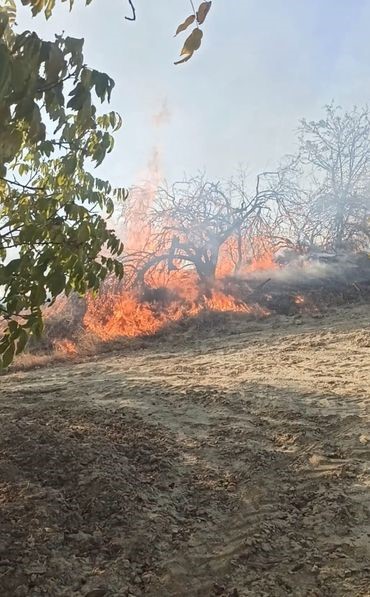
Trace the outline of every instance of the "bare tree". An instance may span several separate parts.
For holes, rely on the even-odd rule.
[[[302,119],[299,131],[300,149],[297,155],[288,157],[278,170],[259,174],[254,189],[250,188],[249,181],[243,171],[226,182],[211,182],[201,175],[160,187],[151,193],[150,201],[143,201],[145,208],[141,214],[130,218],[144,241],[126,251],[125,260],[127,285],[143,285],[154,280],[150,276],[186,268],[196,271],[201,282],[207,284],[213,281],[227,252],[234,273],[241,272],[252,258],[258,257],[258,253],[276,250],[284,246],[302,254],[317,248],[359,250],[370,240],[370,120],[367,108],[344,112],[333,106],[327,106],[325,118],[314,123]],[[135,194],[134,211],[139,202]]]
[[[300,160],[305,178],[301,186],[301,198],[304,192],[307,200],[304,212],[305,227],[313,239],[333,249],[348,248],[346,249],[360,248],[362,244],[370,239],[369,217],[370,213],[370,120],[367,106],[361,109],[355,108],[348,113],[333,105],[328,105],[326,109],[325,119],[309,122],[305,119],[301,121],[300,132]]]
[[[259,243],[271,226],[271,222],[277,212],[277,205],[280,200],[280,175],[266,172],[258,176],[255,191],[248,193],[244,173],[226,183],[208,181],[205,176],[201,175],[159,188],[147,215],[147,228],[150,232],[150,237],[140,251],[127,252],[125,259],[126,269],[131,268],[134,273],[134,279],[129,279],[136,284],[143,283],[152,269],[161,267],[169,271],[177,269],[190,268],[196,271],[200,280],[204,282],[212,281],[215,276],[222,248],[229,242],[232,246],[235,272],[239,269],[249,254],[253,253],[253,239],[259,238]]]

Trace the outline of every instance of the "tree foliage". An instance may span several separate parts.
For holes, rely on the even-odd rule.
[[[16,4],[15,0],[0,0],[0,313],[3,322],[0,343],[1,365],[7,367],[15,355],[23,350],[30,334],[40,335],[43,326],[42,309],[47,301],[52,302],[61,293],[94,291],[109,273],[122,274],[122,265],[116,258],[122,251],[122,245],[108,225],[107,218],[113,213],[113,199],[124,199],[124,189],[113,189],[109,183],[94,176],[91,172],[113,148],[113,134],[121,125],[121,118],[114,112],[100,115],[94,103],[109,101],[115,82],[107,75],[87,67],[83,61],[83,40],[58,35],[53,42],[41,40],[36,33],[25,31],[19,34],[15,32]],[[56,0],[21,0],[30,6],[34,15],[42,11],[49,17]]]

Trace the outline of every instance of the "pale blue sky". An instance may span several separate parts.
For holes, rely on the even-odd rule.
[[[21,27],[32,28],[48,38],[64,30],[68,35],[85,38],[85,56],[87,64],[110,74],[116,81],[111,107],[122,114],[124,126],[118,134],[114,152],[100,169],[100,175],[108,177],[114,184],[128,186],[135,183],[144,169],[154,147],[160,148],[163,158],[163,175],[170,180],[180,177],[185,170],[189,175],[204,167],[212,178],[228,177],[241,163],[253,171],[273,167],[283,154],[293,151],[295,146],[294,132],[300,117],[319,118],[321,107],[333,99],[345,107],[370,102],[370,0],[215,0],[206,22],[203,46],[190,62],[174,67],[184,37],[173,38],[175,27],[191,12],[189,0],[136,0],[137,21],[133,23],[123,20],[129,10],[125,0],[95,0],[86,8],[83,0],[75,0],[76,7],[70,14],[66,5],[59,6],[47,24],[42,16],[31,20],[26,9],[20,11],[18,22]],[[159,112],[164,101],[170,113],[168,121],[159,128],[153,124],[153,115]]]

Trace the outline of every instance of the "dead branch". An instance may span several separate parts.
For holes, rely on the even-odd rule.
[[[128,0],[128,2],[130,6],[132,12],[132,16],[125,16],[125,19],[131,21],[135,21],[136,19],[136,10],[132,0]]]

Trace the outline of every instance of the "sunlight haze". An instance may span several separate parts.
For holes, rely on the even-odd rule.
[[[211,177],[229,176],[240,163],[252,172],[274,167],[282,156],[295,148],[294,132],[301,117],[312,119],[320,117],[320,109],[332,100],[346,107],[356,103],[364,104],[370,94],[370,0],[315,0],[308,2],[304,0],[216,0],[205,25],[202,47],[188,64],[174,66],[185,36],[173,37],[176,27],[191,11],[189,0],[137,0],[137,22],[130,22],[123,18],[131,12],[123,0],[96,0],[86,9],[85,2],[78,0],[71,14],[66,5],[57,6],[51,19],[47,23],[42,16],[33,20],[24,8],[18,18],[20,27],[33,28],[49,39],[65,30],[72,36],[85,38],[85,62],[111,75],[117,81],[110,106],[124,118],[124,126],[116,136],[116,149],[100,169],[115,184],[130,186],[141,176],[154,148],[161,151],[163,176],[170,180],[205,169]],[[158,126],[154,116],[162,111],[165,104],[168,117]]]

